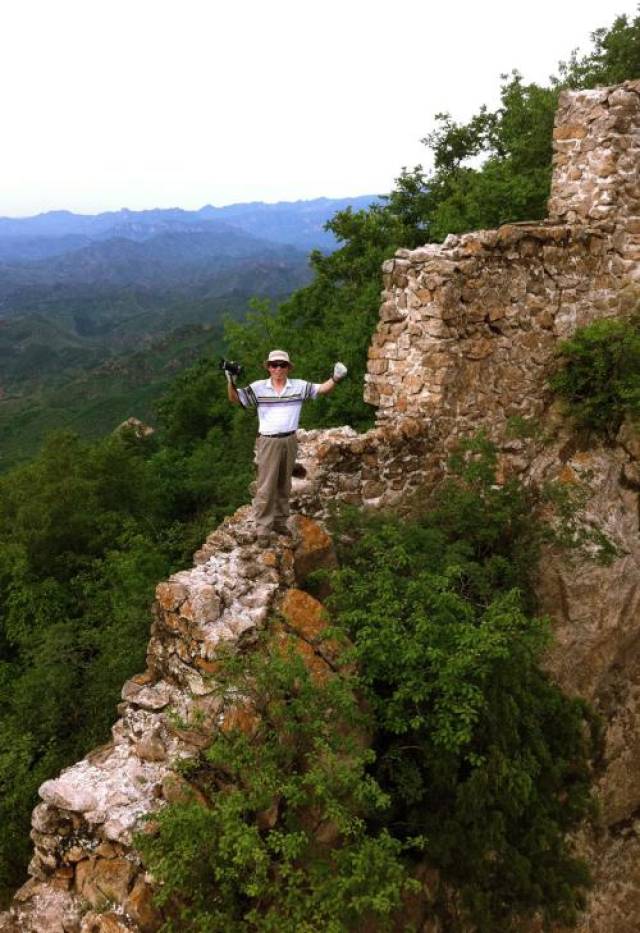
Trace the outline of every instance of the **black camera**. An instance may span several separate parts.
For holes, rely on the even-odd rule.
[[[240,377],[243,371],[243,367],[238,361],[229,361],[223,358],[219,362],[219,368],[221,371],[229,373],[236,378]]]

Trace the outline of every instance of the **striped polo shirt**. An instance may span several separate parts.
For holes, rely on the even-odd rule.
[[[257,408],[260,434],[271,435],[293,431],[297,429],[303,402],[317,397],[319,385],[299,379],[288,379],[280,394],[276,392],[270,378],[256,381],[244,388],[238,388],[237,391],[240,402],[244,408]]]

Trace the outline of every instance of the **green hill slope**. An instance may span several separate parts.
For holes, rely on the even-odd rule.
[[[176,374],[199,358],[219,354],[221,345],[221,327],[210,324],[192,324],[172,331],[133,353],[116,355],[94,365],[66,369],[58,374],[48,371],[46,377],[38,379],[34,377],[0,397],[0,472],[27,460],[36,454],[44,438],[50,431],[60,428],[69,428],[86,438],[98,438],[112,431],[131,415],[153,425],[155,421],[155,404]],[[32,370],[45,348],[33,345],[25,353]],[[75,348],[70,340],[66,348],[69,360],[74,359]]]

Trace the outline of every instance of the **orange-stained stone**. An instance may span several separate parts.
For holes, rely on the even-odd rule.
[[[183,636],[187,636],[189,632],[189,624],[186,619],[174,612],[170,611],[162,612],[161,621],[165,628],[175,633]]]
[[[124,906],[126,912],[135,922],[143,933],[153,933],[161,927],[163,918],[153,903],[153,890],[144,880],[142,876],[138,876]]]
[[[332,672],[327,662],[316,652],[311,644],[294,634],[289,634],[280,623],[276,623],[273,627],[274,636],[280,653],[285,658],[291,649],[301,657],[314,682],[322,684],[331,676]]]
[[[299,515],[296,519],[296,526],[299,536],[299,540],[295,547],[294,570],[296,581],[303,586],[312,572],[322,569],[331,571],[337,567],[337,561],[331,538],[319,524],[305,516]],[[327,586],[321,593],[323,597],[327,595]]]
[[[156,588],[156,597],[161,607],[166,610],[173,610],[183,602],[187,595],[185,587],[181,584],[166,581],[159,584]]]
[[[293,643],[295,650],[302,659],[314,682],[321,684],[325,682],[331,675],[331,669],[327,663],[314,649],[309,643],[300,638],[292,636],[286,640]]]
[[[277,564],[277,557],[274,551],[270,550],[261,553],[260,559],[263,565],[269,567],[275,567]]]
[[[281,568],[284,574],[293,568],[294,562],[294,556],[292,551],[288,548],[283,548],[280,552]],[[274,551],[266,553],[272,553],[276,556]]]
[[[331,545],[331,540],[328,534],[316,522],[304,515],[299,515],[296,520],[297,527],[303,545],[307,550],[322,549]]]
[[[145,672],[135,675],[131,678],[131,681],[138,685],[143,686],[150,684],[154,681],[154,677],[149,671],[145,671]]]
[[[220,727],[222,732],[226,733],[234,730],[238,730],[249,735],[255,734],[259,725],[260,717],[249,702],[245,702],[228,709],[225,713]]]
[[[309,594],[299,589],[289,589],[285,594],[280,610],[288,625],[297,633],[308,641],[316,641],[323,634],[327,627],[327,619],[326,610],[320,602]]]
[[[196,667],[201,671],[208,674],[213,674],[219,670],[220,664],[218,661],[213,661],[198,657],[195,661]]]
[[[568,484],[575,485],[579,483],[579,480],[574,470],[567,464],[565,464],[562,469],[558,477],[559,481],[563,483]]]

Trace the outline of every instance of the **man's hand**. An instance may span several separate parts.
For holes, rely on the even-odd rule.
[[[219,367],[224,373],[228,383],[231,386],[236,386],[236,380],[241,375],[243,368],[241,364],[235,361],[230,361],[222,358],[219,363]]]
[[[347,368],[344,364],[340,362],[335,362],[332,378],[335,383],[339,382],[346,377],[348,372]]]
[[[333,372],[329,379],[318,387],[318,395],[327,395],[333,391],[338,383],[346,377],[348,371],[346,366],[340,362],[336,362],[334,366]]]

